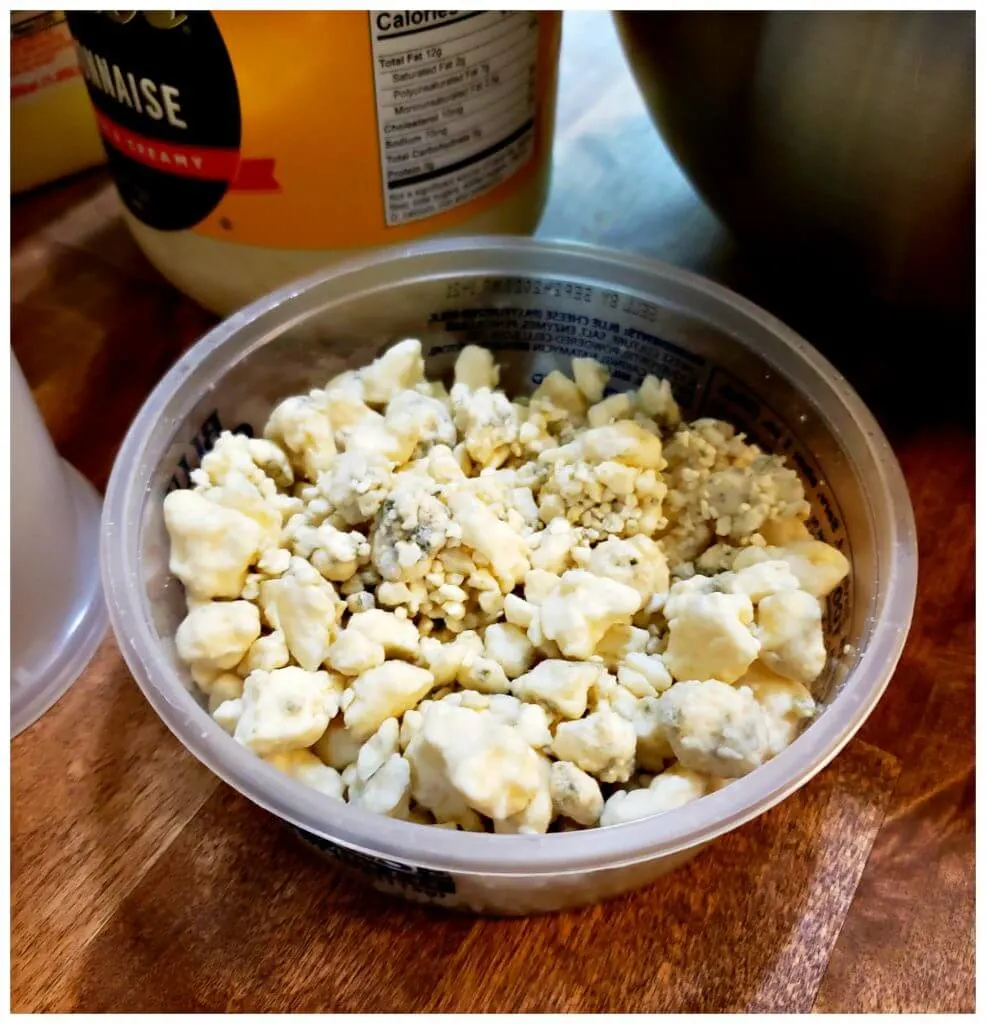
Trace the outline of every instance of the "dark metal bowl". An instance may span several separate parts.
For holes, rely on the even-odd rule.
[[[834,277],[854,280],[867,293],[895,305],[917,305],[936,312],[960,313],[971,306],[973,293],[974,15],[966,12],[786,12],[709,14],[624,12],[615,16],[628,60],[654,120],[682,168],[734,234],[784,262],[822,271],[821,282]]]

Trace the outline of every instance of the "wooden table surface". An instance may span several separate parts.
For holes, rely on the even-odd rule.
[[[624,64],[607,14],[567,15],[554,184],[541,234],[604,242],[694,267],[737,287],[784,318],[830,355],[862,393],[890,435],[909,484],[919,527],[921,579],[913,630],[891,686],[864,728],[827,770],[777,808],[718,842],[685,867],[648,889],[584,911],[527,920],[481,920],[409,905],[370,892],[309,854],[273,819],[218,781],[180,746],[146,704],[109,636],[75,688],[12,745],[12,1003],[15,1010],[601,1011],[724,1010],[847,1011],[971,1011],[974,1006],[974,572],[972,342],[968,327],[865,311],[834,302],[832,292],[785,280],[736,247],[687,185],[651,126]],[[128,422],[161,374],[214,320],[160,280],[127,235],[108,179],[98,170],[14,202],[12,224],[12,343],[62,454],[103,489]],[[916,341],[928,355],[902,355]]]

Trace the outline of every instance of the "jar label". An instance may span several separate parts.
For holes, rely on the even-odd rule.
[[[378,129],[387,225],[405,223],[460,205],[498,185],[528,163],[533,155],[538,33],[538,17],[533,13],[384,11],[370,14]]]
[[[207,12],[70,12],[67,19],[78,44],[79,59],[107,153],[109,166],[124,204],[137,220],[163,231],[189,229],[215,211],[236,180],[241,158],[241,120],[237,85],[230,58],[213,16]]]
[[[220,12],[73,12],[67,15],[112,171],[125,206],[141,222],[162,231],[188,230],[221,241],[288,249],[313,249],[388,244],[451,228],[508,197],[530,180],[550,145],[550,125],[544,111],[554,92],[561,15],[556,12],[420,11]]]

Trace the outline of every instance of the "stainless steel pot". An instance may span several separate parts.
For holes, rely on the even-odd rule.
[[[793,260],[822,273],[818,279],[854,278],[867,292],[893,304],[918,305],[940,312],[962,312],[971,305],[973,292],[974,20],[970,12],[857,12],[623,13],[615,17],[629,62],[657,126],[695,186],[738,237],[756,243],[789,266]]]

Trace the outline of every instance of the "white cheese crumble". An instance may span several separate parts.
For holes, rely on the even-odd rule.
[[[358,371],[347,371],[306,394],[287,397],[273,409],[259,439],[224,431],[191,475],[191,489],[170,492],[163,504],[172,572],[185,586],[188,613],[175,632],[175,646],[217,725],[280,772],[334,799],[392,818],[451,829],[522,834],[613,825],[674,810],[757,768],[789,746],[818,710],[809,687],[825,672],[824,600],[850,572],[845,555],[809,534],[803,484],[782,457],[761,451],[727,422],[684,419],[667,380],[648,375],[635,390],[613,391],[608,368],[591,358],[574,358],[571,377],[554,369],[528,398],[506,396],[493,352],[465,345],[447,381],[427,380],[421,342],[410,338]]]

